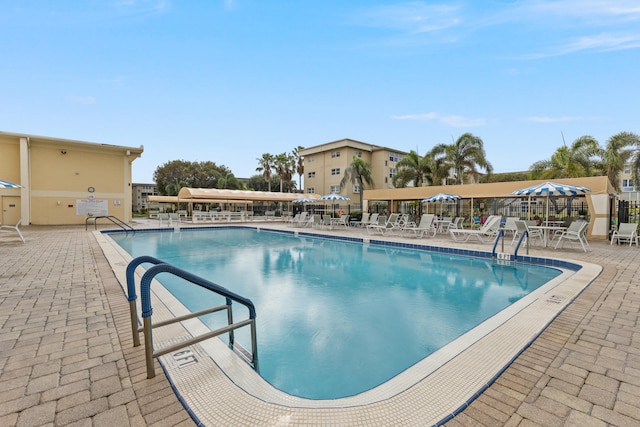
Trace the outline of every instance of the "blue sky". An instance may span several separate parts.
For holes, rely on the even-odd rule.
[[[253,176],[262,152],[276,154],[344,138],[423,154],[437,144],[451,142],[467,131],[483,139],[488,158],[497,172],[526,170],[535,161],[548,158],[566,139],[567,145],[582,135],[593,135],[603,146],[609,137],[621,131],[640,132],[640,3],[636,0],[408,1],[190,0],[19,0],[0,3],[1,94],[0,130],[128,146],[145,145],[144,156],[133,163],[133,182],[151,182],[156,167],[170,160],[211,161],[227,166],[239,177]]]

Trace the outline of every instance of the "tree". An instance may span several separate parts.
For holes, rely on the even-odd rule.
[[[280,192],[284,191],[283,190],[283,183],[291,181],[294,171],[295,161],[292,155],[286,153],[282,153],[275,156],[274,162],[274,166],[276,173],[280,179]]]
[[[230,170],[225,166],[219,166],[210,161],[200,162],[193,162],[182,160],[174,160],[157,167],[154,173],[154,178],[160,195],[177,195],[181,187],[202,188],[217,188],[217,180],[222,176],[233,175]]]
[[[415,187],[419,187],[425,184],[432,185],[440,183],[448,175],[449,166],[445,158],[437,156],[433,150],[421,157],[416,152],[412,150],[397,163],[397,171],[392,180],[394,186],[399,188],[406,187],[411,181]]]
[[[342,190],[347,183],[358,185],[359,189],[359,195],[360,207],[363,208],[363,192],[365,183],[370,186],[375,185],[371,173],[371,165],[358,156],[354,156],[351,164],[345,169],[343,178],[340,183],[340,190]]]
[[[602,162],[601,167],[603,174],[607,176],[617,191],[621,191],[619,175],[623,172],[625,164],[633,157],[636,147],[640,147],[640,137],[634,133],[628,132],[621,132],[609,138],[605,147],[601,153]]]
[[[557,149],[550,159],[538,161],[531,165],[530,170],[530,175],[532,179],[544,179],[567,178],[584,177],[593,176],[598,169],[598,157],[602,151],[597,140],[588,135],[580,137],[573,142],[570,147],[564,145]]]
[[[304,158],[300,155],[300,151],[304,149],[305,148],[301,146],[297,146],[292,152],[293,157],[294,155],[295,163],[295,171],[299,176],[299,187],[302,191],[302,177],[304,173]]]
[[[273,155],[268,153],[264,153],[261,158],[258,158],[259,165],[256,169],[257,172],[261,172],[264,179],[268,184],[268,191],[271,192],[271,175],[273,170],[274,164],[275,159]]]
[[[432,151],[435,155],[444,154],[447,161],[449,162],[454,173],[454,180],[455,184],[463,184],[470,174],[479,174],[478,167],[485,169],[488,174],[493,173],[493,168],[490,162],[486,159],[486,155],[482,139],[470,133],[464,133],[452,145],[441,144],[435,147]]]

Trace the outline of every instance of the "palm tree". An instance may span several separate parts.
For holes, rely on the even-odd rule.
[[[589,135],[580,137],[573,142],[570,147],[564,145],[556,150],[550,159],[535,162],[530,168],[531,176],[532,179],[543,179],[566,178],[593,176],[598,167],[598,162],[596,158],[602,151],[597,141]]]
[[[454,179],[456,184],[463,184],[467,175],[479,173],[477,169],[479,167],[485,169],[488,174],[492,173],[493,169],[492,165],[487,160],[482,139],[470,133],[464,133],[452,145],[442,144],[435,146],[432,152],[437,155],[444,154],[448,162],[450,163],[454,173]]]
[[[640,147],[640,137],[634,133],[628,132],[621,132],[610,137],[607,142],[606,146],[601,153],[602,162],[601,167],[602,171],[609,179],[617,191],[621,191],[619,175],[623,172],[625,164],[634,156],[634,147]]]
[[[299,152],[305,148],[301,146],[297,146],[292,152],[293,157],[294,155],[295,165],[295,171],[299,176],[299,187],[301,191],[302,189],[302,177],[304,173],[304,157],[300,156]]]
[[[259,165],[256,169],[257,172],[262,172],[263,178],[267,181],[268,185],[268,191],[271,192],[271,176],[275,159],[273,155],[268,153],[264,153],[261,158],[258,158]]]
[[[441,182],[446,175],[449,167],[446,163],[445,159],[441,157],[437,157],[433,151],[428,152],[425,156],[421,157],[418,153],[412,150],[397,163],[397,171],[392,180],[394,186],[399,188],[406,187],[408,183],[412,182],[414,187],[420,187],[426,184],[431,185]]]
[[[361,210],[363,206],[363,192],[365,183],[370,186],[374,186],[374,182],[371,173],[371,165],[358,156],[354,156],[351,164],[345,169],[343,178],[340,183],[340,191],[349,183],[359,186],[359,199]]]
[[[290,182],[294,172],[295,161],[292,155],[286,153],[282,153],[275,156],[274,165],[276,172],[280,179],[280,192],[284,191],[283,190],[283,182]]]

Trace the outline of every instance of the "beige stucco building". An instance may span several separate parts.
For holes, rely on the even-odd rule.
[[[0,189],[0,203],[2,207],[0,214],[0,223],[15,225],[20,219],[22,224],[53,225],[84,224],[87,215],[113,215],[126,222],[131,221],[132,209],[132,198],[131,181],[133,161],[141,156],[144,147],[128,147],[7,132],[0,132],[0,179],[23,185],[18,189]]]
[[[350,139],[343,139],[300,150],[299,154],[304,157],[304,192],[312,194],[320,194],[339,193],[351,199],[350,205],[355,209],[360,209],[359,202],[359,194],[361,189],[354,185],[348,183],[341,191],[340,183],[348,166],[352,163],[354,155],[359,157],[371,165],[372,176],[374,183],[373,189],[383,189],[392,188],[391,179],[396,174],[396,165],[407,153]]]

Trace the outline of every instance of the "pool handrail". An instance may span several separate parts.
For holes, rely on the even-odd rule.
[[[521,235],[519,239],[514,252],[514,257],[516,261],[518,257],[518,251],[521,245],[524,238],[527,237],[526,248],[527,256],[529,253],[529,234],[528,230],[524,230]]]
[[[165,263],[163,261],[151,256],[139,256],[131,261],[127,266],[126,271],[127,298],[129,302],[130,310],[130,315],[134,347],[140,346],[139,334],[143,329],[139,327],[138,322],[136,300],[137,298],[135,284],[135,271],[138,266],[144,263],[158,264]]]
[[[221,286],[175,266],[161,262],[148,269],[142,277],[140,285],[143,325],[143,330],[145,338],[145,356],[147,368],[147,378],[154,378],[155,372],[152,359],[179,349],[229,332],[229,345],[233,350],[234,346],[233,330],[249,325],[251,330],[251,358],[247,357],[254,370],[259,371],[258,361],[256,331],[256,311],[253,302],[249,299],[236,294]],[[178,317],[153,325],[151,321],[152,312],[150,287],[153,279],[160,273],[170,273],[187,281],[225,297],[226,305],[220,306],[183,316]],[[228,320],[228,325],[179,343],[168,346],[158,351],[154,351],[152,332],[153,327],[163,326],[212,312],[227,308]],[[231,307],[233,300],[249,309],[249,318],[234,324]]]

